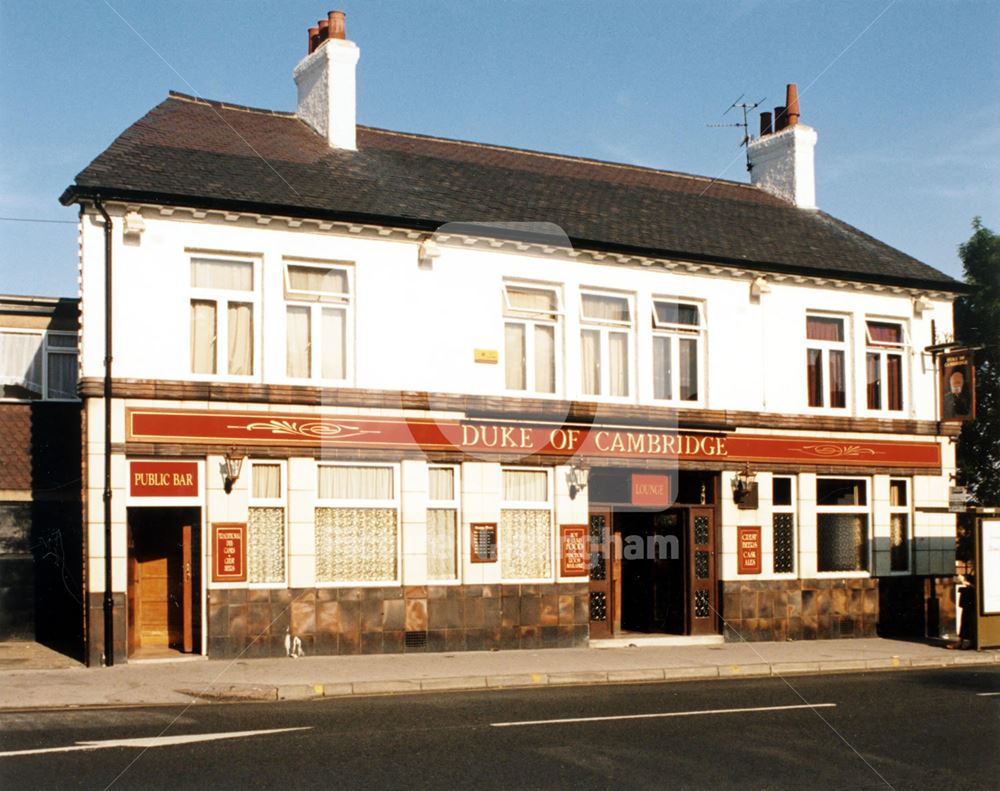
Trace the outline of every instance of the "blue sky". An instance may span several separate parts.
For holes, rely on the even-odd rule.
[[[362,48],[358,74],[358,122],[394,129],[598,158],[746,181],[738,129],[708,127],[732,119],[721,114],[741,93],[769,108],[782,102],[787,81],[799,84],[803,122],[817,128],[817,198],[820,208],[944,271],[960,277],[957,245],[969,237],[973,215],[1000,232],[1000,3],[957,0],[883,0],[818,2],[789,0],[585,2],[581,0],[384,0],[374,4],[345,0],[348,36]],[[293,111],[296,93],[290,72],[305,53],[306,29],[331,8],[313,1],[109,0],[30,2],[0,1],[0,217],[75,221],[75,209],[60,207],[57,198],[78,172],[122,131],[165,97],[169,89],[260,107]],[[0,221],[0,293],[76,294],[77,237],[74,224]]]

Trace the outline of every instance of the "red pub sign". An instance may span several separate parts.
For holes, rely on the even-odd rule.
[[[213,582],[245,582],[247,577],[246,562],[246,537],[247,527],[245,523],[212,523],[213,572]]]
[[[589,557],[587,547],[587,525],[560,525],[560,575],[564,577],[585,576],[589,575]]]
[[[941,469],[940,445],[935,441],[842,440],[820,437],[685,431],[674,428],[619,428],[596,425],[505,423],[417,418],[277,413],[129,409],[126,414],[128,441],[252,446],[279,445],[284,446],[416,449],[428,451],[459,451],[469,454],[519,454],[523,457],[543,456],[568,458],[578,455],[592,457],[706,461],[835,464]]]
[[[738,574],[757,574],[762,572],[761,547],[761,527],[738,527],[737,543],[738,547]]]
[[[670,479],[667,475],[634,474],[631,477],[631,503],[635,505],[668,507],[671,503]]]
[[[131,461],[129,467],[129,489],[131,497],[196,497],[198,493],[198,464],[193,462],[141,461]]]

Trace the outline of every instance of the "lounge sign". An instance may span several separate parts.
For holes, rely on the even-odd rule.
[[[886,440],[837,440],[815,437],[773,436],[758,434],[684,432],[673,429],[637,429],[563,424],[553,425],[360,416],[208,411],[170,411],[131,409],[126,414],[128,441],[149,443],[232,444],[243,446],[292,446],[412,449],[431,451],[460,451],[468,454],[571,457],[578,456],[645,459],[837,464],[937,469],[942,465],[938,442],[909,442]]]
[[[129,463],[129,491],[131,497],[196,497],[198,493],[198,462],[134,461]]]

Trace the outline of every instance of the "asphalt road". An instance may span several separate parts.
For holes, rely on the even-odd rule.
[[[949,669],[936,671],[729,681],[580,687],[225,705],[0,713],[0,787],[11,789],[58,788],[118,789],[241,788],[627,788],[870,789],[996,788],[1000,770],[1000,669]],[[149,745],[151,736],[174,742]]]

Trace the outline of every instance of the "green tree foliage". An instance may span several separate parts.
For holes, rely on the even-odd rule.
[[[973,235],[959,249],[964,268],[964,276],[973,291],[957,300],[955,307],[956,339],[965,344],[984,347],[977,355],[976,388],[976,421],[965,423],[958,445],[959,482],[970,487],[979,504],[1000,506],[1000,237],[982,224],[978,216],[973,222]]]

